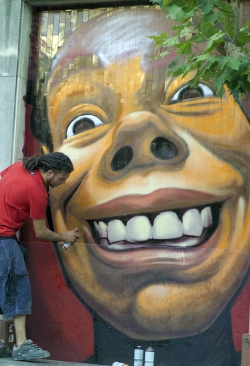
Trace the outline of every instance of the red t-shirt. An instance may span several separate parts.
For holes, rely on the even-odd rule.
[[[24,168],[23,164],[18,162],[8,167],[0,173],[0,236],[8,236],[15,235],[18,230],[22,227],[24,221],[28,216],[32,219],[46,219],[46,209],[48,198],[48,194],[41,174],[39,170],[31,173]]]

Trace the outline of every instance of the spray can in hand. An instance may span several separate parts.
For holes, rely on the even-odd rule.
[[[63,242],[59,244],[60,246],[63,250],[67,250],[71,245],[71,243],[70,243]]]

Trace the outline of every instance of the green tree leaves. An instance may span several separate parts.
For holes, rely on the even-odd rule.
[[[185,76],[192,71],[196,71],[195,75],[190,84],[194,86],[198,85],[200,79],[210,82],[212,82],[219,96],[222,97],[223,93],[223,85],[227,85],[231,93],[237,101],[239,94],[244,94],[250,91],[250,58],[249,49],[246,45],[250,43],[250,20],[240,27],[240,0],[151,0],[152,3],[159,4],[166,13],[166,17],[174,20],[175,24],[172,28],[173,34],[164,33],[156,36],[149,36],[156,42],[158,46],[165,47],[164,51],[155,57],[163,57],[170,53],[170,48],[174,48],[177,55],[176,59],[169,65],[168,75],[175,77],[181,75]],[[185,64],[183,61],[183,54],[185,58]]]

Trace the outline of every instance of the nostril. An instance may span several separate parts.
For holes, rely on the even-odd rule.
[[[174,143],[173,143],[169,140],[163,137],[156,137],[151,143],[151,144],[150,148],[153,155],[157,158],[161,160],[168,160],[173,158],[177,156],[178,152],[178,149]]]
[[[117,151],[112,160],[111,164],[111,168],[113,171],[117,171],[122,169],[126,167],[129,164],[133,157],[133,149],[129,146],[124,146]]]

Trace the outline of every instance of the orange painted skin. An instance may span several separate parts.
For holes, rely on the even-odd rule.
[[[100,44],[105,44],[108,32],[100,34],[102,19],[94,28],[90,36],[85,31],[87,46],[81,43],[82,37],[77,37],[74,50],[79,49],[83,60],[91,58],[89,48],[99,61],[89,67],[87,60],[84,67],[70,72],[65,82],[61,77],[62,71],[68,67],[61,62],[67,53],[67,47],[62,51],[49,77],[47,85],[47,110],[55,151],[61,151],[71,158],[75,169],[65,184],[51,191],[52,216],[56,230],[64,232],[78,226],[81,238],[65,252],[60,252],[64,266],[79,295],[102,317],[112,325],[131,338],[157,340],[193,335],[205,330],[213,323],[236,292],[246,275],[249,265],[250,225],[249,200],[249,184],[250,138],[248,121],[240,108],[226,90],[222,99],[214,95],[176,98],[176,93],[185,88],[191,76],[169,80],[165,75],[165,64],[161,61],[155,63],[148,58],[145,62],[145,50],[153,48],[154,42],[147,38],[145,47],[141,47],[140,39],[147,34],[154,34],[147,19],[151,19],[154,24],[169,27],[165,15],[158,11],[144,10],[140,11],[144,21],[139,24],[140,14],[132,11],[123,14],[133,19],[129,24],[138,21],[137,42],[132,43],[127,53],[112,42],[113,57],[98,54],[97,48],[91,46],[94,34],[98,34]],[[136,243],[124,244],[124,250],[114,251],[111,245],[105,248],[100,245],[91,228],[88,220],[114,219],[134,215],[142,215],[211,205],[221,203],[218,228],[204,242],[187,248],[182,246],[156,245],[149,240],[145,246]],[[156,137],[163,137],[172,142],[178,149],[178,154],[171,159],[160,159],[152,154],[151,143]],[[112,170],[112,160],[122,146],[131,146],[134,158],[122,169]],[[72,129],[73,120],[82,115],[95,116],[99,121],[97,127],[91,128],[87,123],[79,124],[76,130]],[[115,27],[124,27],[122,18],[117,26],[113,26],[112,16],[104,20],[112,25],[112,33],[118,32]],[[153,29],[156,34],[161,32],[160,26]],[[172,55],[166,62],[171,62]],[[134,34],[131,30],[131,41]]]

